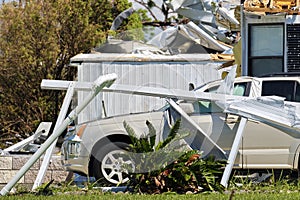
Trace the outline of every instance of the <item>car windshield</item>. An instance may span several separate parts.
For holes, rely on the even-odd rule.
[[[213,102],[212,102],[208,100],[202,100],[198,101],[194,101],[196,102],[192,103],[194,108],[194,113],[204,113],[221,112],[220,108]],[[238,82],[234,84],[233,95],[242,96],[249,96],[250,87],[251,85],[251,81],[247,81],[245,82]],[[196,91],[202,91],[212,93],[216,93],[221,83],[221,80],[217,85],[215,84],[211,84],[214,86],[209,86],[210,84],[215,82],[216,81],[211,81],[213,82],[206,83],[193,90]],[[159,109],[157,110],[160,111],[164,111],[168,109],[169,108],[169,104],[166,104],[166,105]]]
[[[250,82],[241,82],[237,83],[234,83],[233,95],[242,96],[249,96],[249,94],[247,90],[247,89],[249,86]],[[220,85],[214,85],[216,86],[208,87],[208,88],[204,90],[204,92],[215,93],[216,93]],[[201,87],[197,87],[194,91],[196,91],[200,90],[208,84],[204,84],[206,85],[202,85]]]
[[[200,111],[200,113],[207,113],[218,112],[222,111],[220,109],[215,103],[208,100],[201,100],[199,101],[194,103],[194,107],[198,107],[198,109],[195,109]],[[250,81],[246,82],[240,82],[234,83],[233,95],[242,96],[249,96],[249,94],[250,90],[249,90],[251,83]],[[220,85],[213,85],[215,86],[207,87],[208,88],[204,90],[204,92],[215,93],[217,92]],[[207,86],[207,84],[206,84],[201,87],[199,87],[196,89],[194,90],[201,90],[202,88]]]

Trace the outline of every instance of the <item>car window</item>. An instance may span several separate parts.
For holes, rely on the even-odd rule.
[[[249,96],[251,83],[250,81],[248,82],[242,82],[236,83],[234,84],[233,95],[242,96]],[[211,102],[206,100],[202,100],[198,102],[199,107],[198,110],[200,110],[200,113],[205,113],[220,112],[220,108],[218,106]],[[206,89],[205,92],[216,93],[217,90],[219,86],[213,86],[213,87]]]
[[[287,98],[285,100],[287,101],[300,102],[300,96],[299,83],[295,81],[278,81],[272,80],[270,81],[263,81],[262,84],[262,92],[261,96],[270,96],[274,95]]]
[[[249,96],[250,89],[251,83],[252,82],[241,82],[239,83],[235,83],[234,86],[233,95],[242,96]],[[213,86],[213,87],[206,89],[204,92],[216,93],[219,86]]]
[[[218,86],[214,86],[209,88],[204,91],[205,92],[216,93],[216,92],[219,87],[219,84]]]
[[[234,86],[233,95],[242,96],[249,96],[251,84],[251,82],[244,82],[240,83],[235,83]]]

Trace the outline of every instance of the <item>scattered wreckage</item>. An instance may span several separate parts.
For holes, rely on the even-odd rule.
[[[11,190],[24,175],[41,156],[46,153],[44,158],[46,165],[41,168],[38,176],[36,180],[39,185],[34,184],[33,189],[36,189],[37,186],[41,185],[41,180],[45,174],[47,168],[52,154],[53,148],[56,144],[58,138],[64,131],[69,125],[72,122],[77,118],[79,113],[85,108],[104,87],[109,87],[116,80],[117,76],[116,74],[109,74],[102,76],[98,77],[92,84],[90,89],[91,91],[86,97],[83,102],[78,105],[65,117],[66,112],[65,112],[68,108],[68,104],[70,103],[70,99],[73,95],[74,87],[74,83],[70,83],[68,87],[67,95],[64,100],[62,107],[62,111],[59,115],[53,132],[48,138],[24,165],[8,183],[1,189],[0,194],[3,196],[10,192]]]
[[[299,8],[300,4],[299,0],[246,0],[244,3],[244,7],[246,11],[258,12],[271,13],[275,13],[286,12],[290,14],[296,14],[299,12]]]
[[[161,55],[196,54],[211,55],[211,60],[229,62],[224,66],[232,66],[234,61],[233,54],[233,46],[240,40],[240,23],[239,10],[240,2],[236,0],[228,2],[227,1],[195,0],[197,1],[182,0],[178,1],[167,1],[167,5],[173,11],[171,12],[182,16],[187,19],[186,22],[169,26],[164,26],[164,29],[156,29],[152,32],[145,32],[146,37],[144,42],[134,41],[122,40],[122,34],[118,37],[109,36],[106,43],[93,49],[91,53],[120,53],[152,55],[156,54]],[[116,31],[119,27],[122,21],[131,15],[136,10],[133,8],[129,8],[119,15],[114,21],[111,27],[111,30]]]
[[[116,157],[129,143],[129,139],[123,127],[124,120],[134,128],[137,133],[145,133],[146,129],[145,121],[149,119],[157,130],[162,130],[158,133],[161,140],[165,138],[171,125],[179,117],[183,122],[182,127],[188,127],[193,136],[184,139],[190,148],[198,149],[204,152],[203,156],[213,154],[218,157],[228,159],[231,164],[227,173],[227,178],[222,182],[226,186],[231,168],[250,169],[291,169],[298,170],[299,148],[300,141],[298,136],[299,130],[297,126],[298,120],[297,111],[300,93],[298,88],[300,79],[296,77],[268,77],[260,78],[243,77],[235,79],[233,91],[234,96],[230,96],[230,82],[214,81],[192,91],[172,90],[161,88],[155,88],[120,85],[113,85],[109,88],[104,88],[104,92],[118,92],[169,98],[167,107],[157,111],[110,117],[79,125],[66,139],[63,150],[64,154],[64,162],[68,170],[86,174],[100,179],[104,177],[108,183],[117,184],[126,181],[126,173],[120,168],[123,162],[131,161]],[[77,86],[82,89],[90,88],[88,83],[82,83]],[[65,88],[68,83],[63,81],[55,84]],[[48,89],[58,88],[48,82],[43,82],[49,84]],[[185,100],[178,104],[171,99]],[[239,145],[241,135],[243,135],[243,145]],[[285,97],[269,97],[275,95]],[[234,151],[236,155],[229,157]],[[293,89],[287,90],[287,85]]]
[[[5,195],[44,152],[54,143],[57,138],[78,115],[82,110],[101,90],[113,92],[131,93],[156,96],[169,99],[167,107],[157,112],[143,113],[109,118],[91,122],[68,134],[64,146],[64,157],[67,167],[71,170],[78,171],[89,174],[87,162],[93,161],[90,156],[103,158],[93,163],[92,167],[110,183],[119,183],[126,180],[123,176],[125,171],[121,168],[122,162],[129,163],[116,155],[120,155],[123,150],[126,134],[122,126],[124,119],[142,134],[145,129],[143,125],[148,118],[158,130],[162,130],[160,137],[163,140],[163,128],[168,128],[179,116],[183,122],[182,127],[186,125],[193,134],[184,140],[192,148],[197,148],[209,154],[228,160],[228,164],[225,169],[221,183],[226,187],[233,167],[236,162],[239,167],[270,168],[279,168],[298,169],[299,149],[299,103],[284,101],[284,97],[260,97],[260,91],[264,82],[275,81],[288,81],[293,82],[295,86],[299,84],[299,78],[265,78],[260,80],[255,78],[240,78],[234,82],[235,73],[233,69],[224,81],[207,84],[193,91],[177,91],[166,89],[143,87],[136,90],[134,86],[124,86],[108,87],[115,78],[108,77],[108,83],[101,77],[96,82],[102,83],[98,90],[98,84],[84,83],[80,82],[58,81],[42,82],[42,88],[68,89],[71,84],[74,90],[92,90],[91,94],[87,97],[85,102],[74,109],[55,131],[8,184],[1,191],[1,195]],[[287,100],[298,102],[298,89],[286,95]],[[249,153],[247,159],[241,159],[247,163],[241,162],[240,156]],[[173,98],[184,100],[184,102],[175,102]],[[113,132],[112,125],[116,128],[117,132]],[[240,144],[242,136],[244,136],[243,143]],[[105,146],[105,150],[96,149]],[[245,138],[250,138],[247,145]],[[105,131],[107,127],[109,127],[109,133]],[[250,141],[252,137],[256,142]],[[257,144],[257,149],[252,148]],[[225,142],[229,144],[226,148]],[[162,123],[165,127],[160,127]],[[257,140],[258,136],[262,140]],[[246,149],[248,144],[250,148]],[[109,149],[106,145],[110,145]]]
[[[261,169],[266,168],[291,169],[298,170],[299,150],[299,107],[297,103],[299,98],[297,90],[292,91],[287,95],[283,95],[285,99],[278,97],[262,97],[262,86],[264,81],[248,78],[237,79],[233,90],[237,96],[229,95],[233,75],[229,81],[210,83],[194,91],[186,91],[152,88],[118,85],[103,89],[110,92],[118,92],[168,98],[168,107],[155,113],[146,113],[138,115],[127,115],[126,120],[142,133],[144,129],[142,125],[147,118],[154,119],[153,124],[157,126],[157,130],[162,130],[161,135],[162,140],[165,133],[157,123],[164,121],[168,127],[176,117],[183,117],[185,122],[195,133],[190,142],[200,141],[198,148],[206,153],[212,153],[228,160],[228,164],[225,170],[221,183],[226,187],[233,167]],[[191,22],[167,29],[140,48],[140,45],[131,45],[130,51],[125,47],[127,53],[173,54],[184,53],[195,50],[192,46],[197,45],[199,53],[212,53],[212,60],[219,60],[230,61],[223,66],[228,66],[234,63],[240,65],[241,59],[237,56],[233,57],[233,45],[240,39],[240,1],[222,2],[212,3],[212,1],[193,1],[183,0],[169,2],[171,8],[179,14],[200,23]],[[71,170],[86,173],[90,176],[89,165],[90,157],[89,153],[96,153],[97,158],[98,154],[104,160],[94,162],[91,167],[95,168],[97,177],[104,176],[108,182],[117,183],[124,181],[122,169],[117,165],[110,165],[105,161],[125,161],[114,157],[114,149],[119,153],[120,147],[112,144],[107,155],[92,150],[95,145],[94,132],[103,131],[109,135],[105,130],[104,122],[113,122],[121,131],[118,136],[126,136],[120,125],[125,116],[119,118],[115,117],[92,122],[81,127],[80,131],[71,130],[64,145],[64,150],[67,167]],[[7,185],[1,190],[0,195],[6,195],[17,182],[31,166],[37,158],[47,151],[44,167],[38,176],[35,188],[39,185],[46,169],[57,138],[83,108],[102,88],[96,83],[88,100],[78,107],[64,120],[66,113],[64,112],[54,129],[54,132],[41,147],[37,149],[33,156]],[[254,14],[278,13],[299,14],[299,0],[273,0],[267,1],[249,0],[244,2],[243,9]],[[55,86],[68,91],[66,96],[71,97],[74,90],[91,90],[91,83],[65,82],[65,84]],[[6,150],[4,153],[30,145],[41,132],[37,131],[34,137],[23,143]],[[73,165],[82,156],[86,156],[80,161],[84,161],[84,165]],[[293,88],[297,88],[300,81],[295,79]],[[114,78],[110,78],[104,85],[109,86]],[[112,28],[116,29],[120,25],[117,21]],[[106,137],[111,141],[116,141],[116,137]],[[172,98],[184,100],[183,102],[175,102]],[[268,95],[281,95],[272,91]],[[261,127],[269,131],[260,133]],[[66,105],[71,101],[67,98]],[[133,10],[128,10],[125,16]],[[217,88],[218,93],[212,92]],[[109,39],[108,43],[115,42]],[[140,121],[135,126],[136,120]],[[86,144],[84,139],[89,139]],[[280,80],[285,82],[287,78]],[[243,143],[240,142],[243,135]],[[256,139],[262,137],[261,141]],[[274,141],[281,141],[275,144]],[[239,55],[241,50],[237,50]],[[34,144],[31,149],[35,149]],[[88,147],[91,151],[87,151]]]

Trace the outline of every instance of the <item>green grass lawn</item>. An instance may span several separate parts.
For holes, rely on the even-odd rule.
[[[0,200],[17,200],[21,199],[28,200],[38,200],[42,199],[53,200],[91,200],[95,199],[112,200],[157,200],[163,199],[166,200],[188,199],[203,200],[239,200],[237,199],[246,200],[275,200],[279,199],[290,200],[300,200],[300,184],[299,180],[292,181],[288,180],[274,181],[271,180],[268,182],[256,184],[251,182],[246,183],[246,182],[241,185],[231,183],[228,190],[222,193],[216,192],[207,192],[196,194],[184,194],[168,193],[148,195],[142,194],[134,194],[127,192],[104,192],[98,187],[94,187],[94,184],[87,185],[83,188],[73,185],[52,185],[48,187],[40,187],[39,192],[43,191],[43,195],[37,195],[38,192],[33,193],[27,188],[23,186],[16,186],[16,194],[8,194],[5,196],[0,196]],[[238,182],[236,179],[234,183]],[[50,195],[46,195],[44,194],[52,194]]]
[[[96,199],[111,200],[126,200],[124,199],[133,200],[141,200],[141,198],[144,200],[158,200],[162,199],[166,200],[187,199],[199,199],[203,200],[210,199],[222,199],[226,200],[230,199],[230,194],[221,194],[217,193],[203,194],[195,194],[197,195],[191,194],[182,195],[172,194],[148,195],[126,194],[88,194],[90,193],[84,194],[75,194],[69,193],[71,194],[67,194],[48,196],[43,196],[27,195],[29,194],[24,195],[20,195],[6,196],[0,197],[1,200],[15,200],[19,199],[30,200],[38,200],[42,199],[53,200],[92,200]],[[257,199],[258,200],[273,200],[282,199],[289,200],[300,199],[300,192],[294,192],[286,193],[288,192],[274,193],[254,193],[250,192],[248,193],[234,194],[232,199],[253,200]]]
[[[53,195],[46,196],[44,195],[37,195],[29,193],[22,193],[13,195],[11,194],[4,196],[0,196],[0,200],[16,200],[20,199],[29,200],[39,200],[43,199],[52,200],[92,200],[96,199],[111,200],[141,200],[141,198],[144,200],[158,200],[162,199],[166,200],[189,199],[197,199],[206,200],[210,199],[217,200],[215,199],[224,200],[232,199],[237,200],[239,199],[244,200],[273,200],[282,199],[289,200],[300,199],[300,194],[297,186],[281,185],[274,187],[269,187],[259,186],[248,188],[238,188],[232,189],[223,193],[218,193],[214,192],[197,194],[183,194],[183,195],[172,193],[168,193],[152,195],[135,194],[125,193],[114,193],[106,192],[104,193],[98,189],[92,189],[88,190],[76,188],[71,189],[69,188],[60,190],[54,189],[53,191]]]

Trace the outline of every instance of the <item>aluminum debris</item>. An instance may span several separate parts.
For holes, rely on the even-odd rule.
[[[146,43],[157,47],[165,51],[170,50],[171,54],[186,53],[193,53],[197,50],[199,51],[196,53],[201,53],[200,45],[209,49],[214,50],[218,52],[223,52],[232,48],[228,45],[221,44],[193,22],[189,22],[188,24],[175,26],[176,27],[171,27],[156,36]],[[195,44],[200,46],[196,48],[192,49]],[[208,51],[202,48],[202,53],[206,52]],[[194,52],[190,52],[193,51],[194,49]]]
[[[105,44],[95,48],[93,52],[108,53],[150,54],[171,55],[191,53],[206,54],[216,54],[233,55],[232,49],[238,38],[238,33],[240,24],[239,17],[236,17],[239,12],[236,8],[239,7],[239,1],[235,0],[230,2],[224,1],[198,0],[181,0],[177,1],[165,1],[174,14],[184,16],[187,20],[186,22],[173,26],[169,26],[165,29],[155,33],[155,37],[151,38],[144,42],[130,41],[124,41],[110,36]],[[124,19],[128,18],[131,14],[135,12],[134,8],[129,8],[120,14],[114,21],[111,30],[116,31]],[[227,57],[225,56],[221,58],[226,61]]]

